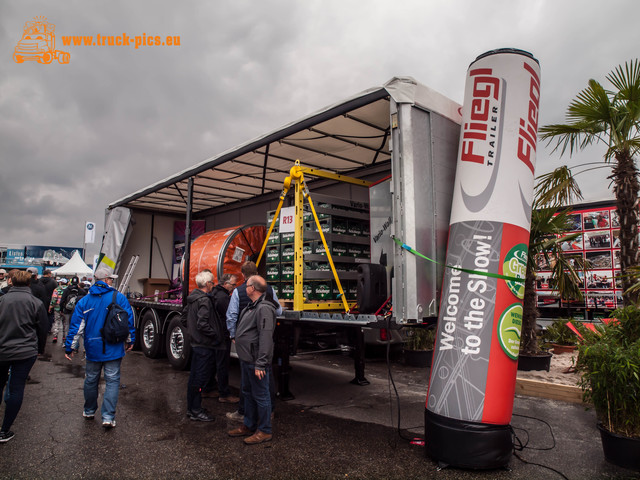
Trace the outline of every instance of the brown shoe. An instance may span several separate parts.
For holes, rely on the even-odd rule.
[[[256,433],[249,437],[244,439],[244,443],[248,445],[253,445],[262,443],[267,442],[272,440],[272,434],[268,434],[261,431],[257,429]]]
[[[239,403],[239,397],[234,397],[236,396],[228,395],[230,396],[223,397],[219,397],[218,400],[221,403],[230,403],[232,404]]]
[[[231,430],[227,432],[229,436],[234,437],[249,436],[253,434],[254,432],[249,429],[243,424],[241,427]]]
[[[218,398],[219,396],[219,392],[215,391],[212,391],[208,392],[202,392],[201,395],[202,398]]]

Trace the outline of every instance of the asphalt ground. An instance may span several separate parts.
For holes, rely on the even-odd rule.
[[[277,403],[273,442],[247,447],[241,439],[228,437],[226,431],[238,425],[225,419],[225,413],[236,408],[207,398],[204,405],[217,417],[212,423],[193,422],[186,417],[186,388],[188,372],[173,370],[165,359],[152,360],[135,351],[123,360],[122,383],[116,418],[117,428],[109,430],[102,429],[99,418],[87,422],[82,416],[84,362],[77,355],[72,362],[65,360],[61,347],[49,344],[47,353],[33,368],[21,411],[12,429],[17,434],[10,442],[0,445],[0,478],[27,479],[89,478],[94,479],[161,478],[390,479],[555,479],[563,476],[540,465],[550,467],[572,479],[638,478],[634,473],[608,464],[604,459],[593,412],[579,405],[535,398],[516,397],[512,426],[523,443],[528,440],[528,448],[516,453],[525,463],[514,456],[506,469],[473,471],[451,468],[439,469],[437,463],[425,457],[424,446],[405,440],[422,437],[427,371],[392,362],[391,369],[399,397],[402,430],[397,429],[398,411],[395,390],[389,379],[385,359],[368,360],[366,375],[371,385],[357,386],[349,383],[353,376],[351,358],[338,354],[310,353],[292,358],[291,390],[296,399]],[[239,387],[238,364],[232,360],[231,387]]]

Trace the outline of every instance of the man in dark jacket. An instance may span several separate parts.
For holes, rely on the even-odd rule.
[[[187,326],[192,349],[191,366],[187,390],[187,415],[191,420],[208,422],[214,420],[202,406],[202,390],[211,376],[212,366],[215,360],[215,348],[224,343],[224,336],[214,312],[212,303],[208,295],[213,288],[213,274],[208,271],[201,271],[195,277],[196,287],[187,298]]]
[[[237,276],[232,274],[223,274],[218,285],[213,288],[209,295],[216,314],[216,320],[219,324],[219,328],[223,333],[224,339],[219,345],[215,347],[215,354],[214,363],[211,376],[202,393],[202,397],[218,397],[218,401],[222,403],[239,403],[239,397],[233,396],[231,394],[228,381],[228,376],[230,360],[231,341],[226,325],[226,312],[229,304],[231,292],[236,288]]]
[[[244,400],[244,422],[242,426],[228,432],[230,437],[247,436],[243,442],[249,445],[263,443],[272,439],[271,413],[271,399],[269,390],[273,352],[273,336],[276,320],[276,304],[272,297],[267,294],[267,285],[265,279],[258,275],[253,275],[246,281],[246,290],[251,302],[241,313],[237,325],[235,339],[236,351],[240,360],[242,381],[242,393]]]
[[[26,272],[29,272],[31,276],[31,282],[29,286],[33,295],[37,298],[41,300],[45,308],[45,311],[49,311],[48,310],[50,299],[47,303],[47,295],[45,287],[42,283],[38,278],[38,272],[37,268],[33,267],[28,267]]]
[[[0,444],[12,439],[14,434],[10,429],[21,408],[26,380],[36,360],[38,354],[44,353],[48,327],[48,318],[43,303],[32,295],[29,286],[32,277],[30,272],[18,271],[12,275],[12,288],[0,298],[0,366],[0,402],[2,401],[4,389],[11,368],[11,377],[9,383],[9,390],[3,422],[0,431]]]
[[[72,360],[74,353],[78,350],[79,338],[83,335],[86,354],[83,418],[93,420],[98,407],[98,397],[100,376],[104,369],[105,387],[101,409],[102,425],[106,428],[116,427],[115,416],[120,386],[121,362],[127,351],[132,350],[135,339],[134,315],[126,297],[112,286],[117,276],[112,274],[110,270],[98,268],[95,273],[96,282],[90,289],[88,295],[83,296],[77,303],[72,316],[65,344],[65,358]],[[103,337],[101,331],[105,323],[109,307],[114,299],[115,292],[115,302],[128,313],[129,339],[120,343],[109,343]]]

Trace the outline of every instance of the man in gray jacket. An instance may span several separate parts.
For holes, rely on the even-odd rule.
[[[28,375],[36,360],[38,354],[43,354],[49,325],[46,310],[42,302],[33,296],[29,287],[32,277],[31,273],[26,271],[16,271],[11,278],[13,287],[0,300],[0,402],[11,370],[11,375],[3,422],[0,431],[0,444],[13,439],[14,434],[10,429],[22,405],[25,386]]]
[[[235,437],[246,436],[244,443],[249,445],[263,443],[272,439],[271,411],[271,400],[269,390],[273,352],[273,337],[276,321],[276,305],[274,300],[265,294],[267,287],[266,281],[260,275],[253,275],[246,282],[246,292],[251,302],[241,313],[238,321],[235,338],[236,351],[241,364],[242,386],[242,392],[244,400],[244,425],[228,432],[229,436]]]

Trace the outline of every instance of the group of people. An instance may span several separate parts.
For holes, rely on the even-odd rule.
[[[272,417],[275,389],[271,367],[273,352],[273,336],[277,316],[283,311],[273,290],[258,273],[255,263],[247,262],[242,265],[241,271],[245,282],[236,289],[237,279],[235,275],[223,275],[218,284],[214,285],[212,272],[205,270],[195,276],[196,286],[187,299],[187,324],[192,350],[191,368],[187,390],[187,416],[194,421],[212,421],[213,417],[202,405],[202,397],[207,395],[207,386],[211,385],[213,376],[217,377],[218,392],[208,396],[217,396],[221,402],[239,403],[238,411],[226,414],[230,418],[244,422],[241,427],[230,430],[228,434],[233,437],[245,437],[244,442],[250,445],[272,440]],[[228,367],[232,342],[235,346],[241,368],[241,389],[239,398],[231,397],[228,384]]]
[[[83,417],[90,420],[96,416],[98,409],[98,385],[102,372],[106,382],[100,413],[104,428],[113,428],[120,385],[121,362],[127,351],[132,349],[135,339],[134,316],[127,298],[112,286],[117,276],[99,267],[95,274],[95,282],[86,292],[77,276],[67,285],[62,279],[59,285],[46,270],[43,276],[54,281],[39,282],[37,272],[13,270],[8,274],[7,285],[0,288],[0,403],[4,397],[6,404],[4,418],[0,430],[0,444],[14,438],[11,428],[22,405],[26,381],[38,355],[44,354],[48,332],[52,331],[54,344],[61,336],[66,359],[72,360],[83,337],[86,357]],[[203,396],[216,397],[221,403],[238,403],[238,411],[226,413],[228,418],[242,421],[242,425],[227,432],[230,437],[243,437],[247,445],[271,441],[275,386],[271,369],[276,319],[283,311],[273,290],[258,273],[255,263],[247,262],[240,268],[245,282],[237,288],[238,275],[224,274],[215,286],[211,271],[205,270],[195,275],[196,287],[187,298],[185,310],[192,351],[191,367],[187,390],[187,416],[194,421],[212,421],[213,417],[202,405]],[[129,338],[121,343],[108,343],[101,334],[110,306],[114,301],[128,314]],[[235,345],[241,368],[241,388],[239,398],[231,395],[228,380],[231,344]]]
[[[53,282],[39,282],[36,268],[24,270],[13,270],[9,272],[7,284],[0,297],[0,403],[4,398],[6,405],[3,421],[0,427],[0,443],[8,442],[16,435],[10,430],[22,405],[26,381],[38,356],[44,353],[48,334],[52,327],[52,318],[57,311],[62,325],[65,355],[70,361],[78,348],[79,338],[83,336],[86,355],[86,366],[83,416],[88,419],[94,418],[97,408],[99,378],[103,369],[106,387],[101,408],[102,425],[108,428],[115,427],[115,412],[120,384],[120,363],[125,354],[125,349],[130,350],[135,339],[133,313],[126,297],[111,286],[117,276],[104,269],[96,271],[94,284],[85,292],[76,276],[64,290],[55,285],[49,294],[45,286]],[[104,326],[111,302],[115,302],[128,313],[129,337],[126,342],[110,343],[105,341],[100,331]],[[64,335],[64,316],[70,317],[68,334]],[[72,312],[65,312],[65,307],[73,302]],[[46,270],[42,273],[45,278],[51,278],[51,273]],[[54,334],[53,342],[57,341],[58,329]]]

